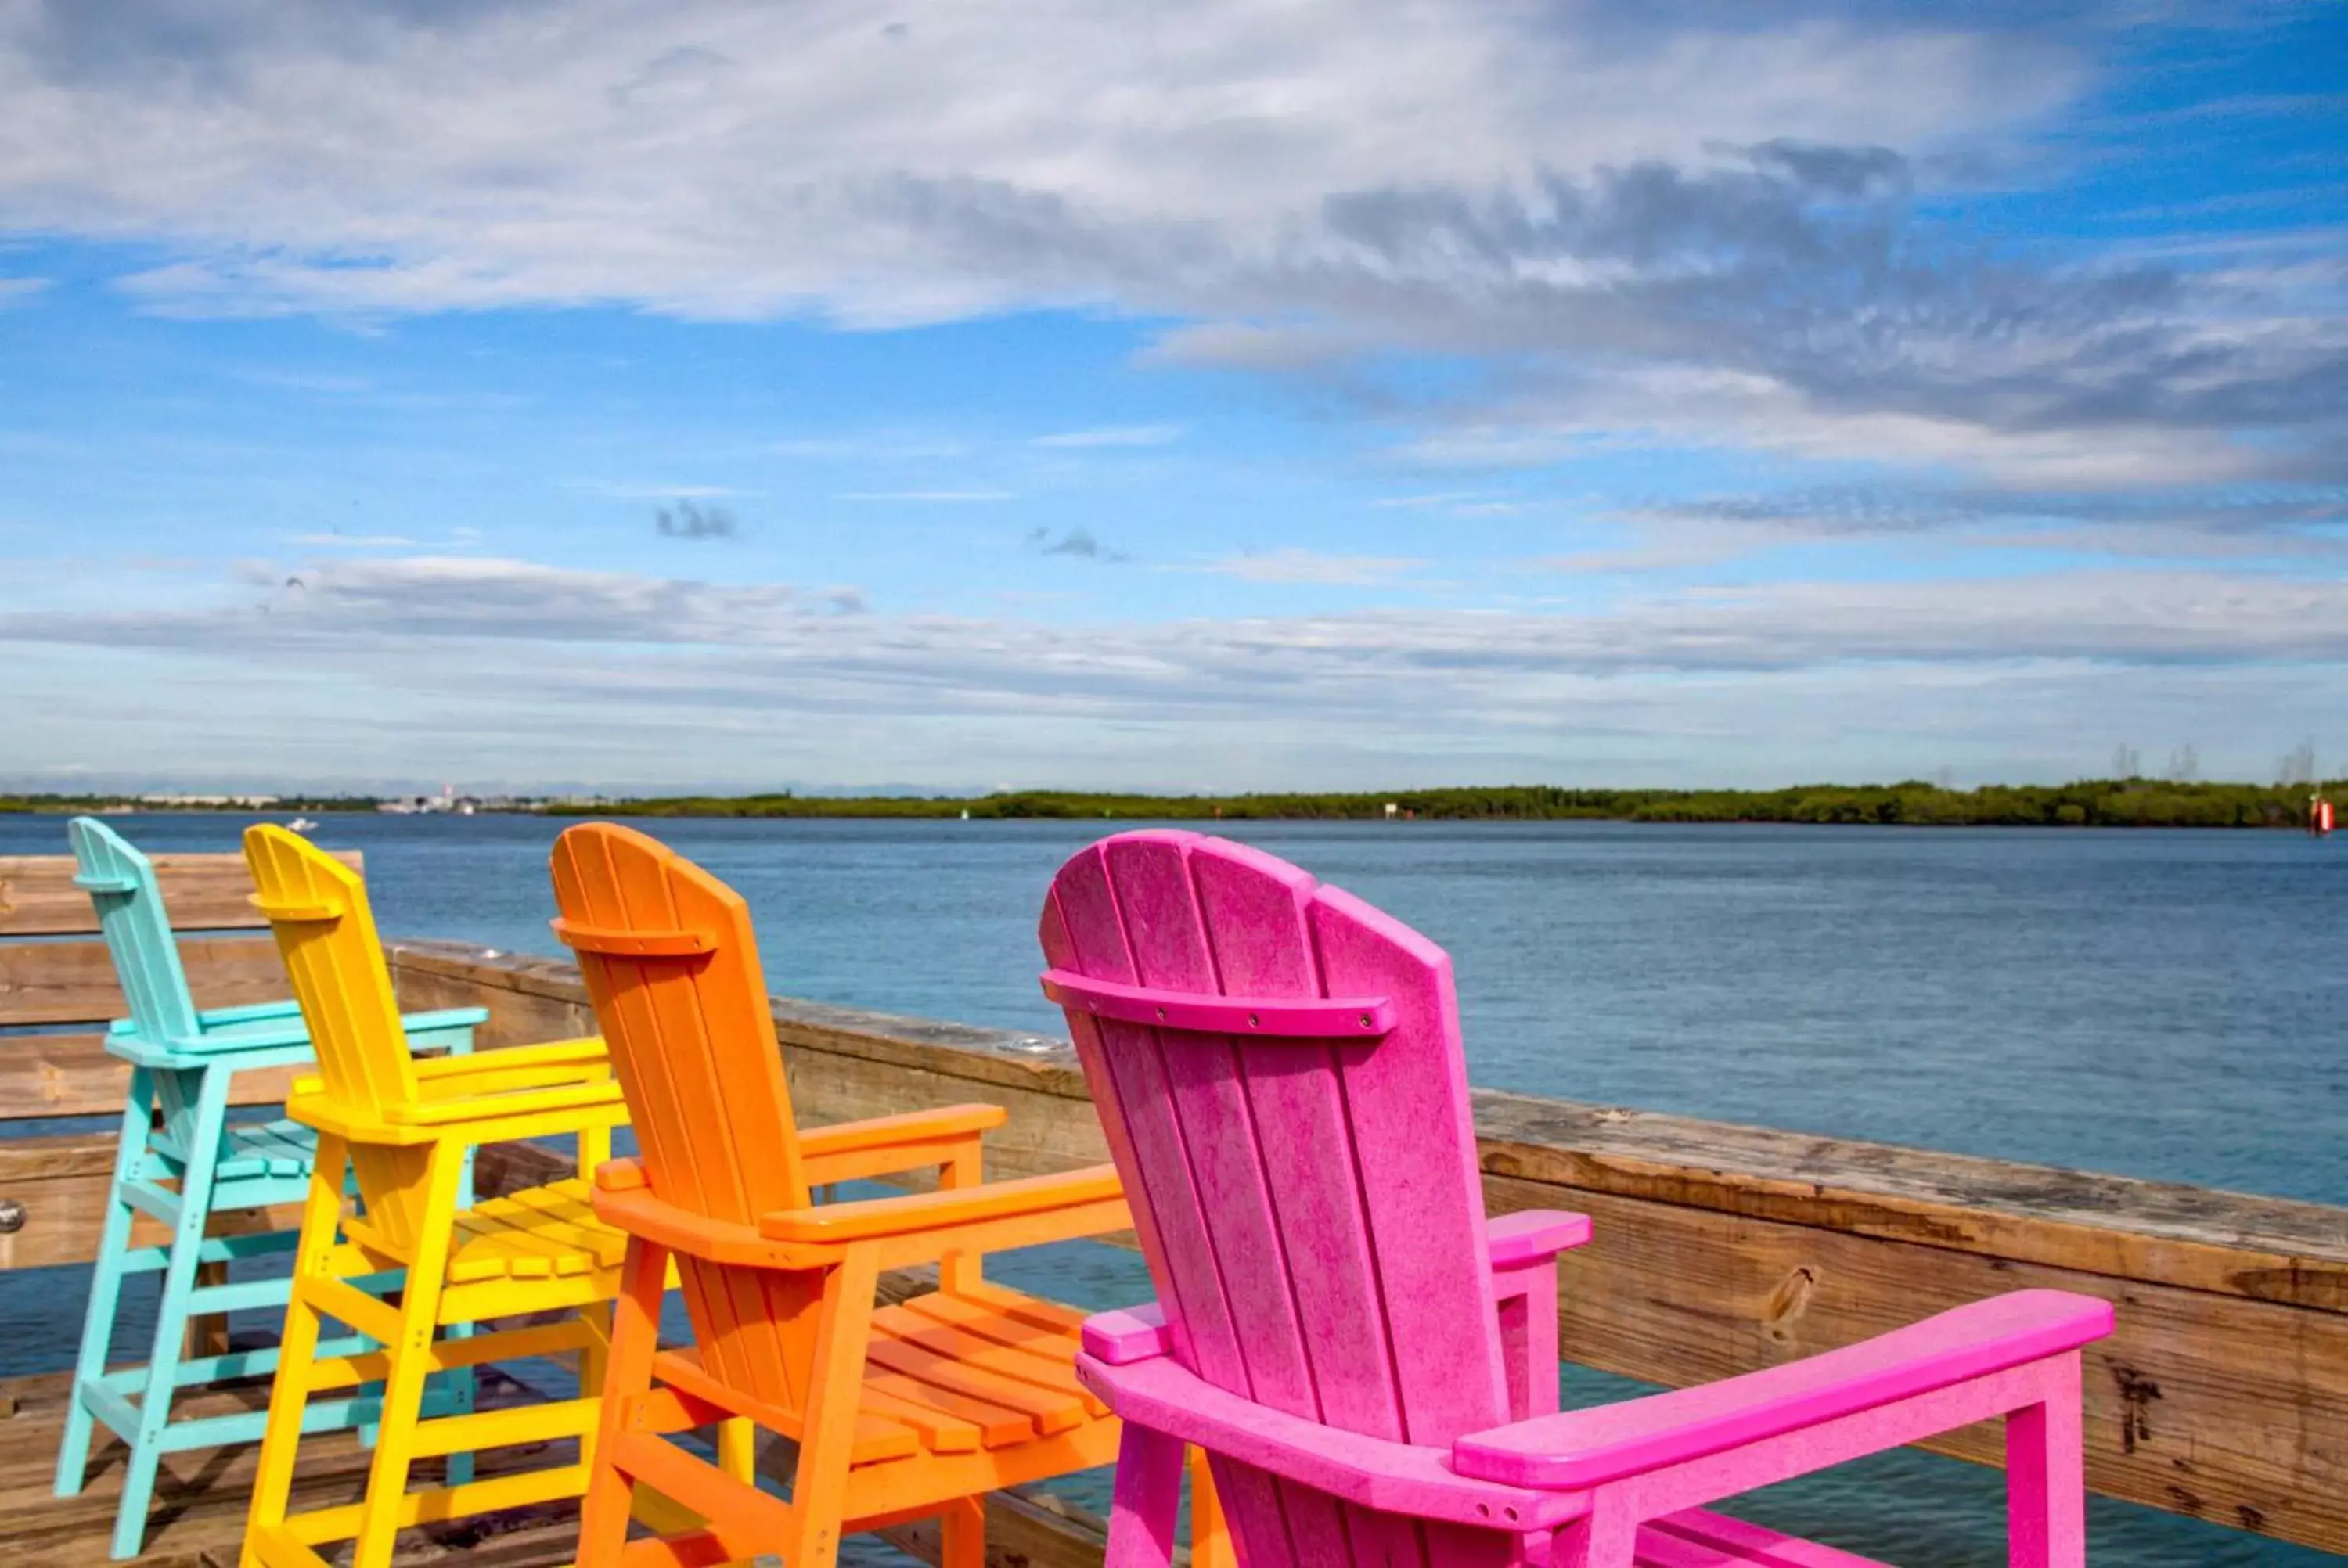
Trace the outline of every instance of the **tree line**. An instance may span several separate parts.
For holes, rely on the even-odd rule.
[[[2043,826],[2296,827],[2305,822],[2309,786],[2116,779],[2079,781],[2059,785],[1988,785],[1962,791],[1915,779],[1884,785],[1811,784],[1772,790],[1574,789],[1536,785],[1447,788],[1386,793],[1257,793],[1220,795],[1158,795],[1127,793],[1014,791],[975,796],[838,796],[778,794],[661,797],[547,807],[551,814],[664,816],[932,818],[968,815],[973,819],[1323,820],[1614,820],[1643,822]]]
[[[1171,795],[1123,793],[1027,790],[969,796],[759,794],[677,796],[544,804],[547,815],[675,817],[898,818],[1217,820],[1341,820],[1544,821],[1581,819],[1642,822],[2034,826],[2295,827],[2304,825],[2312,787],[2340,794],[2348,783],[2274,784],[2120,778],[2044,785],[1985,785],[1963,791],[1917,779],[1885,784],[1808,784],[1769,790],[1580,789],[1537,785],[1442,788],[1397,792],[1302,792]],[[123,804],[118,795],[0,794],[0,812],[91,810]],[[272,812],[374,810],[375,796],[287,796],[271,806]]]

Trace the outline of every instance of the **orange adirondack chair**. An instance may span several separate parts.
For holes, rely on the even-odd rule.
[[[983,1568],[983,1491],[1111,1462],[1119,1425],[1072,1374],[1083,1313],[989,1284],[981,1276],[982,1253],[1111,1232],[1131,1224],[1113,1166],[982,1184],[980,1134],[1006,1119],[998,1106],[963,1105],[803,1132],[796,1128],[748,911],[738,894],[652,838],[614,825],[582,825],[562,834],[551,858],[561,940],[576,951],[643,1152],[597,1172],[594,1211],[630,1236],[582,1526],[580,1568],[644,1564],[695,1565],[778,1553],[791,1568],[833,1568],[842,1534],[934,1515],[942,1521],[943,1568]],[[789,1501],[732,1478],[665,1435],[741,1417],[799,1443]],[[941,1170],[941,1191],[814,1207],[813,1186],[928,1167]],[[626,1541],[630,1497],[647,1485],[703,1516],[706,1527],[679,1536]],[[656,1342],[663,1277],[675,1258],[698,1348],[661,1350]],[[941,1265],[940,1290],[876,1309],[879,1272],[928,1262]]]

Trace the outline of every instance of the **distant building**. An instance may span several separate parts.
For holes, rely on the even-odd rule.
[[[275,804],[282,797],[274,794],[176,794],[154,793],[139,796],[140,804],[169,808],[187,808],[201,807],[261,809]]]

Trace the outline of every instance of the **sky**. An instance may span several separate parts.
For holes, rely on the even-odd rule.
[[[1375,789],[1452,784],[1768,785],[1811,780],[2048,781],[2106,774],[2127,746],[2147,773],[2265,779],[2303,741],[2335,772],[2348,742],[2348,22],[2339,5],[1248,0],[754,5],[689,0],[0,1],[0,786],[633,791],[870,788]]]

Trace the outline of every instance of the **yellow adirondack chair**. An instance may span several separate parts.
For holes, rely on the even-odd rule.
[[[242,1560],[242,1568],[325,1568],[321,1544],[352,1540],[351,1568],[386,1568],[402,1527],[583,1494],[588,1479],[613,1300],[620,1289],[626,1237],[593,1218],[587,1183],[627,1112],[600,1038],[566,1040],[436,1060],[410,1057],[364,885],[357,875],[282,827],[260,825],[246,833],[245,852],[317,1053],[319,1076],[296,1081],[286,1114],[318,1132],[315,1173],[305,1204],[279,1370],[273,1391]],[[287,1515],[296,1452],[312,1395],[381,1381],[378,1437],[363,1501]],[[582,1398],[425,1419],[420,1406],[429,1375],[499,1360],[578,1352]],[[460,1209],[460,1179],[477,1145],[558,1135],[577,1137],[580,1176]],[[577,1461],[469,1480],[469,1457],[476,1450],[576,1438]],[[377,1353],[318,1357],[322,1317],[345,1324],[385,1348]],[[349,1279],[400,1267],[407,1275],[396,1307],[357,1288]],[[409,1491],[410,1472],[417,1459],[447,1457],[449,1484]],[[570,1315],[529,1327],[472,1334],[481,1320],[553,1312]],[[357,1212],[345,1214],[345,1171],[356,1175]],[[747,1450],[729,1442],[729,1467],[747,1471]]]

